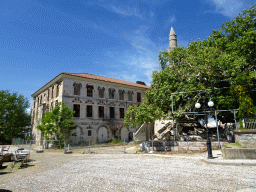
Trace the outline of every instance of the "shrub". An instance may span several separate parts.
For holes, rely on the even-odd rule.
[[[116,138],[114,138],[108,143],[111,144],[117,144],[122,143],[122,141]]]

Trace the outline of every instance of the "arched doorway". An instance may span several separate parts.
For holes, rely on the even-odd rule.
[[[133,140],[133,132],[129,132],[129,141]]]
[[[128,138],[129,134],[128,133],[128,129],[125,127],[124,126],[121,130],[121,141],[123,142],[125,138],[125,141],[128,142]]]
[[[97,135],[98,139],[98,142],[101,143],[109,141],[108,140],[108,131],[106,127],[100,127],[98,130],[98,137]]]

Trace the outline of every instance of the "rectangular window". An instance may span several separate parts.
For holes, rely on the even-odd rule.
[[[120,108],[120,118],[124,118],[124,108]]]
[[[110,107],[109,110],[110,108],[110,118],[115,118],[115,116],[114,107]]]
[[[104,118],[104,106],[99,106],[99,118]]]
[[[80,105],[76,104],[74,104],[73,107],[73,111],[75,111],[75,114],[74,112],[73,117],[80,117]]]
[[[54,98],[54,85],[52,88],[52,98]]]
[[[80,95],[81,84],[79,83],[75,83],[73,84],[74,88],[74,95]]]
[[[137,93],[137,102],[141,102],[141,93]]]
[[[92,108],[94,106],[87,105],[87,117],[92,117],[93,113]]]
[[[59,85],[57,85],[56,93],[56,97],[60,96],[59,95]]]
[[[88,136],[92,136],[92,130],[88,130]]]
[[[47,94],[47,101],[49,101],[49,99],[50,91],[48,89]]]

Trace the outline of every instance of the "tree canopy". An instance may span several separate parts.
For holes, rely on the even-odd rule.
[[[43,133],[45,138],[48,140],[56,140],[67,141],[67,140],[71,134],[72,131],[77,128],[73,124],[72,118],[74,113],[71,109],[61,103],[58,103],[52,110],[51,112],[47,111],[43,116],[41,124],[36,127],[38,129]]]
[[[7,90],[3,90],[1,91],[0,92],[0,141],[4,143],[11,143],[12,138],[25,138],[27,134],[29,131],[27,127],[25,126],[29,126],[31,123],[30,114],[26,111],[29,107],[29,100],[22,95],[17,94],[19,93],[9,93],[11,92]]]
[[[191,41],[187,47],[180,46],[171,51],[161,51],[159,54],[159,60],[162,70],[152,72],[152,80],[150,88],[146,93],[144,99],[144,103],[137,107],[130,108],[127,112],[125,118],[126,125],[138,123],[149,122],[148,117],[153,122],[162,115],[160,111],[170,111],[171,101],[171,93],[184,92],[190,91],[212,89],[211,94],[211,98],[215,104],[215,109],[234,109],[242,107],[243,103],[253,96],[252,90],[255,89],[255,83],[251,83],[251,87],[243,84],[246,94],[240,95],[245,98],[240,100],[237,96],[239,91],[237,86],[241,86],[239,79],[243,78],[249,80],[246,82],[255,82],[256,72],[256,7],[254,4],[249,10],[243,10],[241,14],[233,19],[223,23],[220,30],[213,30],[211,34],[207,39],[201,40]],[[175,112],[180,111],[193,110],[192,106],[198,99],[198,93],[192,92],[184,94],[178,94],[173,97],[174,101],[173,103]],[[250,115],[244,111],[239,117],[243,117],[255,115],[255,108],[251,99],[250,104],[251,111]],[[136,114],[143,114],[139,120],[136,120]]]

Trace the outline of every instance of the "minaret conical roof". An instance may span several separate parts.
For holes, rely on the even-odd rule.
[[[172,26],[171,28],[170,35],[168,36],[175,35],[176,35],[174,30]]]

